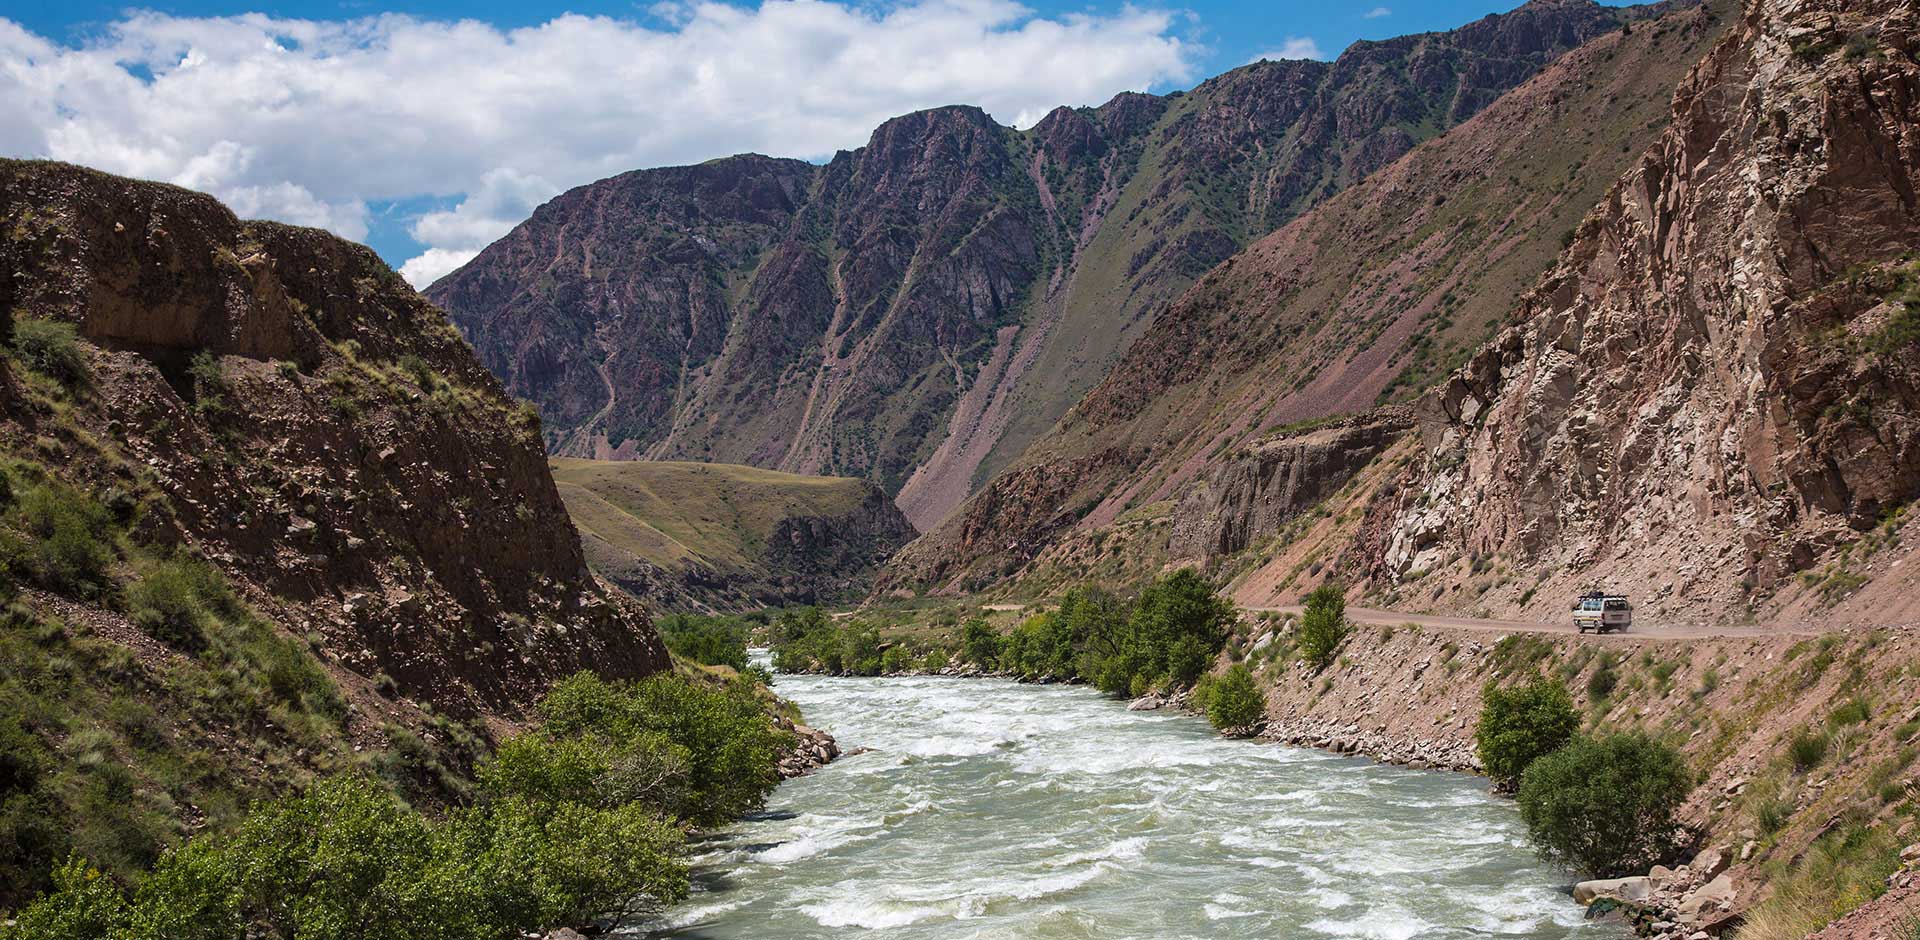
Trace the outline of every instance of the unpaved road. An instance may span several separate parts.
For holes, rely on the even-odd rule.
[[[1570,619],[1555,623],[1486,619],[1403,613],[1348,606],[1346,613],[1348,619],[1358,623],[1381,625],[1415,624],[1424,627],[1503,633],[1525,632],[1532,633],[1573,634],[1577,632]],[[1815,636],[1819,631],[1793,625],[1749,626],[1644,623],[1637,620],[1632,629],[1619,635],[1646,639],[1671,640],[1725,637],[1738,638],[1792,635]],[[1303,609],[1299,606],[1242,608],[1246,610],[1299,616]]]

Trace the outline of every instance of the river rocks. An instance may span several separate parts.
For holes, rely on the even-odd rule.
[[[1595,880],[1580,882],[1573,888],[1573,898],[1577,903],[1590,904],[1602,897],[1630,901],[1642,901],[1651,896],[1652,886],[1647,876],[1634,876],[1624,878]]]
[[[1151,711],[1158,710],[1166,706],[1167,702],[1163,697],[1154,693],[1149,693],[1131,701],[1126,708],[1130,711]]]
[[[806,775],[841,756],[836,740],[826,732],[793,722],[783,717],[777,720],[777,724],[794,735],[795,742],[790,749],[781,755],[778,761],[778,770],[782,780]]]
[[[1382,731],[1367,731],[1356,725],[1310,720],[1272,721],[1260,735],[1263,739],[1295,746],[1315,748],[1345,754],[1364,755],[1383,762],[1418,768],[1478,773],[1482,766],[1468,741],[1444,741]]]

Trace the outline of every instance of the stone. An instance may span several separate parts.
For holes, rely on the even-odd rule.
[[[1900,853],[1900,859],[1903,865],[1912,866],[1916,864],[1920,864],[1920,842],[1903,848]]]
[[[1702,912],[1718,905],[1722,901],[1730,902],[1737,894],[1730,875],[1723,873],[1685,896],[1678,906],[1678,911],[1685,920],[1697,922]]]
[[[1132,701],[1128,706],[1128,711],[1149,711],[1161,709],[1166,703],[1164,699],[1157,695],[1150,693]]]
[[[1647,876],[1634,876],[1625,878],[1592,880],[1578,883],[1573,890],[1574,901],[1581,904],[1589,904],[1600,898],[1610,898],[1629,901],[1643,901],[1652,894],[1652,886]]]
[[[1690,865],[1700,878],[1710,880],[1725,871],[1730,866],[1731,847],[1714,847],[1699,853]]]

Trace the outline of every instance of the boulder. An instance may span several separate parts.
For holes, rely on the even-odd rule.
[[[1723,873],[1685,896],[1677,908],[1683,919],[1696,922],[1703,911],[1711,905],[1724,901],[1731,902],[1737,893],[1730,876]]]
[[[1165,706],[1166,702],[1162,697],[1150,693],[1132,701],[1128,706],[1128,711],[1146,711],[1157,710]]]
[[[1577,883],[1572,891],[1575,902],[1586,905],[1602,897],[1628,901],[1644,901],[1651,895],[1653,886],[1645,875],[1624,878],[1593,880]]]
[[[1717,847],[1705,850],[1698,854],[1690,865],[1700,879],[1711,880],[1726,870],[1731,863],[1731,847]]]

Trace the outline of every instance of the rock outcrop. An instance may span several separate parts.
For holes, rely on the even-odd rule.
[[[1388,536],[1364,568],[1380,585],[1488,557],[1503,557],[1556,600],[1601,577],[1654,611],[1712,617],[1740,616],[1812,592],[1832,601],[1865,580],[1852,566],[1877,549],[1869,535],[1920,493],[1920,273],[1912,258],[1920,240],[1920,23],[1911,4],[1886,0],[1749,0],[1739,27],[1692,72],[1674,100],[1674,124],[1585,221],[1557,266],[1522,302],[1513,325],[1422,401],[1427,456],[1373,523]],[[1494,610],[1518,607],[1520,600],[1495,594]]]
[[[512,714],[561,676],[589,667],[612,675],[643,675],[666,666],[666,653],[640,610],[595,583],[546,467],[536,415],[515,406],[439,313],[366,249],[315,230],[240,220],[206,195],[52,163],[0,161],[0,305],[13,323],[53,319],[76,327],[91,377],[73,405],[49,409],[16,392],[0,397],[0,443],[138,504],[137,538],[209,559],[228,574],[257,608],[319,650],[364,689],[380,683],[455,714]]]
[[[922,529],[938,521],[1054,423],[1170,298],[1238,249],[1476,112],[1568,50],[1665,8],[1619,10],[1583,0],[1533,3],[1452,31],[1357,44],[1334,62],[1257,62],[1170,96],[1124,93],[1099,108],[1055,110],[1027,132],[1000,126],[977,108],[949,107],[899,117],[877,128],[868,144],[819,166],[747,155],[690,167],[632,172],[565,193],[427,293],[445,307],[509,391],[539,404],[554,453],[579,457],[713,460],[876,480]]]
[[[1284,525],[1330,498],[1412,426],[1411,409],[1397,407],[1330,422],[1256,441],[1237,454],[1217,458],[1208,478],[1189,488],[1175,509],[1169,554],[1178,559],[1213,559],[1234,555],[1281,530]]]

